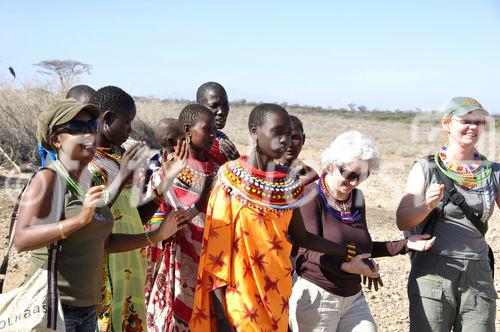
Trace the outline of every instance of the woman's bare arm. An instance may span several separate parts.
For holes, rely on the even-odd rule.
[[[424,172],[421,165],[419,163],[415,163],[410,172],[405,192],[398,206],[396,214],[396,222],[399,229],[404,231],[416,226],[422,222],[437,205],[443,196],[444,189],[444,185],[434,186],[430,186],[426,191],[425,184],[425,179]]]
[[[51,215],[51,210],[54,206],[57,199],[62,199],[62,197],[53,199],[53,195],[55,191],[56,175],[53,171],[47,170],[41,170],[35,176],[29,185],[26,189],[19,207],[17,218],[12,236],[14,236],[13,243],[18,251],[27,251],[43,247],[68,236],[93,220],[95,206],[102,197],[104,186],[100,186],[92,187],[88,192],[81,211],[78,215],[60,221],[58,216],[52,216],[53,220],[47,220]]]

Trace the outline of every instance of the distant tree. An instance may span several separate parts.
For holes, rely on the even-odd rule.
[[[352,111],[356,111],[356,104],[351,102],[351,103],[348,104],[348,106],[351,112]]]
[[[33,65],[43,68],[45,70],[39,70],[39,72],[47,75],[54,76],[59,79],[62,89],[68,85],[72,84],[77,77],[84,73],[90,74],[91,65],[72,60],[45,60]]]
[[[366,106],[362,105],[361,105],[357,107],[360,112],[367,112],[368,110],[368,108]]]

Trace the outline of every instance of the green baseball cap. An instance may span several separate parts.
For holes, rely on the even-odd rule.
[[[462,116],[466,114],[475,110],[479,110],[485,115],[489,115],[489,112],[485,109],[482,106],[478,101],[472,98],[468,97],[453,97],[448,103],[445,107],[443,117],[451,115]]]
[[[50,142],[50,137],[57,125],[58,126],[70,122],[75,116],[83,110],[88,111],[96,120],[100,113],[99,109],[93,104],[84,104],[72,99],[68,99],[64,100],[56,100],[50,103],[45,110],[40,113],[37,120],[37,139],[44,148],[55,153],[56,149]]]

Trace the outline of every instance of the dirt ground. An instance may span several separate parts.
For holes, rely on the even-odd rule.
[[[438,129],[423,124],[377,123],[366,121],[351,121],[330,115],[315,113],[310,114],[296,113],[304,122],[307,139],[301,158],[319,170],[319,156],[322,149],[326,147],[336,135],[348,129],[357,129],[373,137],[382,154],[382,161],[381,169],[360,186],[366,195],[368,224],[373,240],[393,240],[401,238],[402,234],[395,226],[395,210],[403,192],[409,167],[413,159],[439,149],[440,134]],[[408,331],[408,303],[406,289],[407,279],[410,268],[409,258],[405,256],[378,259],[384,286],[377,292],[364,289],[373,315],[380,331]],[[4,168],[0,173],[0,223],[1,254],[5,253],[8,243],[7,235],[10,216],[14,203],[13,199],[29,174],[17,175]],[[248,109],[240,109],[231,113],[227,132],[235,141],[242,152],[246,152],[248,141],[246,125]],[[490,227],[486,237],[498,261],[495,268],[497,294],[500,290],[500,214],[497,208],[490,222]],[[13,249],[6,284],[8,289],[15,287],[22,281],[24,272],[29,264],[29,254],[17,254]],[[497,159],[499,147],[494,136],[488,136],[489,142],[482,144],[483,153],[493,160]],[[497,309],[497,329],[500,330],[500,310]],[[163,117],[176,115],[167,111],[162,113]],[[497,299],[497,308],[500,304]]]

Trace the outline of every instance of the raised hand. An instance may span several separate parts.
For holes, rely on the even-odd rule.
[[[431,210],[435,208],[441,200],[443,197],[444,192],[445,188],[444,184],[440,184],[434,183],[430,185],[425,193],[425,203],[428,209]]]
[[[176,148],[174,153],[168,154],[162,151],[161,162],[162,168],[164,175],[167,179],[173,180],[187,165],[187,161],[189,156],[189,150],[187,144],[185,140],[178,140]]]
[[[120,175],[123,180],[128,180],[134,173],[137,170],[142,166],[144,166],[145,161],[147,160],[148,152],[148,148],[144,142],[138,142],[131,146],[123,155],[120,164]]]
[[[422,234],[420,235],[413,235],[408,238],[408,240],[407,245],[408,249],[418,251],[426,251],[430,249],[433,245],[435,243],[436,237],[431,237],[431,235],[427,234]]]
[[[188,212],[183,209],[179,209],[181,210],[174,211],[168,214],[166,218],[161,223],[160,227],[152,233],[152,239],[154,239],[154,242],[159,242],[167,239],[175,235],[177,231],[181,229],[190,219]]]
[[[223,154],[230,160],[234,160],[239,158],[240,156],[239,152],[238,152],[236,147],[232,142],[227,139],[219,139],[219,147]]]
[[[83,202],[81,211],[79,215],[80,221],[82,224],[86,224],[90,223],[93,219],[95,208],[102,205],[102,199],[105,194],[105,185],[100,185],[98,186],[94,186],[89,189],[86,194]]]

